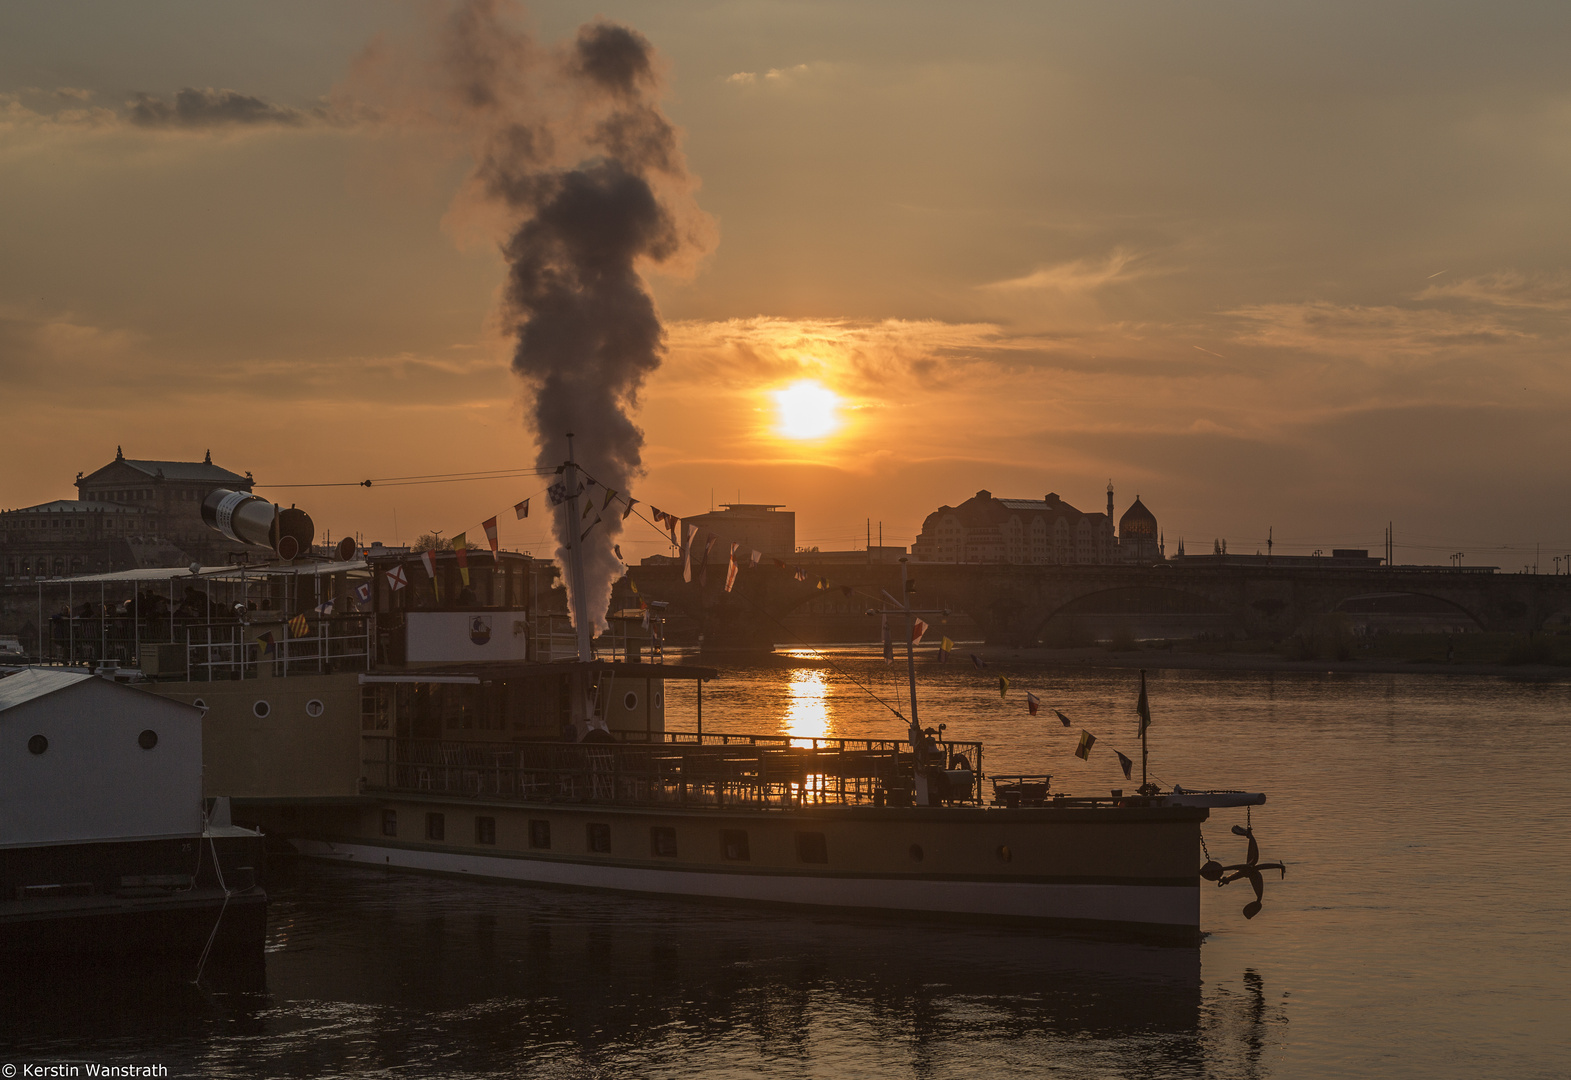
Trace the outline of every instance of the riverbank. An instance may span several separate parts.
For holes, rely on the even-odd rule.
[[[989,663],[1078,668],[1183,669],[1301,673],[1417,674],[1463,676],[1489,676],[1530,681],[1571,680],[1571,668],[1557,664],[1492,662],[1473,659],[1453,660],[1383,656],[1356,656],[1346,659],[1294,659],[1269,651],[1204,651],[1179,647],[1145,648],[1116,651],[1100,646],[1074,648],[1016,648],[978,644],[963,644],[962,660],[968,661],[972,652]]]

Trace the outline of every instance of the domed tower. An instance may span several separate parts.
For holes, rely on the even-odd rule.
[[[1126,562],[1149,563],[1160,559],[1158,523],[1154,516],[1143,504],[1138,497],[1119,519],[1119,542],[1121,559]]]

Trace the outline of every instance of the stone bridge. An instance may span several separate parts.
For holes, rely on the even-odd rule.
[[[1499,574],[1441,568],[1326,569],[1270,566],[1035,566],[911,563],[918,607],[945,607],[974,618],[989,643],[1025,646],[1038,642],[1054,617],[1089,611],[1213,614],[1249,636],[1286,637],[1309,619],[1364,601],[1422,597],[1432,608],[1455,612],[1484,630],[1524,633],[1540,629],[1553,617],[1571,613],[1571,576]],[[632,575],[644,597],[669,601],[672,611],[697,620],[708,647],[762,650],[785,640],[780,621],[791,611],[811,601],[852,612],[867,607],[882,589],[898,596],[899,565],[847,562],[809,566],[806,584],[770,564],[741,570],[733,594],[724,594],[725,564],[709,566],[706,585],[682,582],[680,566],[633,568]],[[859,594],[847,599],[839,587],[850,585]],[[819,575],[830,580],[828,591],[816,587]]]

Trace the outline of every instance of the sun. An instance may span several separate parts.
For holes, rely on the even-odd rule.
[[[773,391],[778,415],[778,433],[787,438],[802,440],[820,439],[833,433],[842,425],[839,415],[840,397],[831,390],[814,380],[801,380],[782,389]]]

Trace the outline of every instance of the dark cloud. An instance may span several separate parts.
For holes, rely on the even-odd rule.
[[[262,125],[299,125],[311,118],[307,113],[233,90],[187,87],[178,91],[170,101],[144,92],[137,95],[127,104],[127,118],[131,123],[145,127],[204,128],[231,125],[253,126]]]

